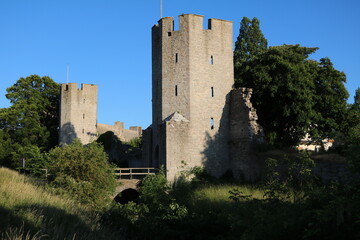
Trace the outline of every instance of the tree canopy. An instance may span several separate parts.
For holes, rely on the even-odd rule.
[[[250,19],[244,16],[240,24],[240,30],[239,35],[235,43],[234,58],[234,63],[235,69],[234,73],[235,77],[235,86],[242,86],[243,82],[242,79],[245,74],[249,71],[249,67],[248,63],[257,58],[261,56],[267,49],[268,44],[266,39],[263,34],[260,28],[260,21],[256,18]]]
[[[36,146],[42,151],[46,151],[57,145],[58,141],[59,109],[60,86],[49,77],[45,76],[41,77],[37,75],[32,75],[25,78],[21,78],[12,86],[7,89],[6,97],[12,105],[8,108],[4,108],[0,109],[0,131],[2,132],[0,140],[5,141],[10,144],[9,148],[13,148],[12,153],[18,153],[19,147],[32,146]]]
[[[315,52],[317,48],[302,47],[299,45],[283,45],[279,46],[271,47],[259,57],[255,58],[247,63],[248,69],[246,73],[242,77],[242,81],[244,86],[253,88],[253,95],[252,100],[259,116],[259,121],[265,131],[267,138],[271,143],[283,146],[291,146],[296,145],[308,132],[313,139],[329,137],[333,131],[340,130],[342,124],[345,120],[346,102],[348,95],[347,91],[344,85],[346,78],[344,73],[335,69],[329,58],[323,58],[319,62],[309,59],[309,55]]]

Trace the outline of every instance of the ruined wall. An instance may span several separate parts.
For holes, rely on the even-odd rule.
[[[67,84],[61,84],[61,96],[60,119],[60,129],[59,140],[60,144],[70,144],[75,138],[79,138],[82,143],[85,144],[89,143],[97,138],[97,99],[98,89],[97,85],[91,84],[81,84],[81,88],[78,88],[78,83],[71,83]]]
[[[179,15],[179,31],[174,31],[173,17],[163,18],[152,29],[153,92],[153,122],[152,126],[153,136],[152,158],[154,163],[166,162],[171,158],[181,158],[182,154],[187,154],[187,166],[204,166],[213,176],[220,176],[228,169],[229,161],[228,143],[229,137],[229,93],[233,84],[232,23],[224,20],[210,19],[208,29],[203,29],[203,16],[189,14]],[[162,132],[159,128],[165,118],[177,111],[189,121],[188,128],[188,146],[185,153],[169,151],[169,145],[166,139],[161,139]],[[157,160],[156,149],[162,145],[166,147],[164,158]],[[165,131],[166,138],[170,135]]]
[[[242,88],[238,89],[233,89],[230,94],[231,103],[230,106],[230,159],[232,172],[235,178],[253,182],[258,176],[260,169],[253,154],[256,149],[256,146],[263,141],[263,136],[261,127],[257,122],[257,114],[250,101],[252,92],[252,89],[248,88]]]
[[[129,142],[132,139],[136,138],[141,137],[142,133],[142,128],[137,126],[133,126],[128,129],[124,129],[124,123],[122,122],[117,121],[112,125],[98,123],[97,128],[98,135],[100,135],[108,131],[112,131],[121,141]]]

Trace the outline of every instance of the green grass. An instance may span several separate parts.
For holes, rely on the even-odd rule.
[[[0,168],[0,239],[97,239],[119,239],[115,232],[111,232],[101,228],[99,223],[100,217],[83,206],[68,198],[57,196],[52,194],[43,187],[34,185],[31,179],[6,168]]]
[[[250,186],[245,185],[227,184],[223,184],[219,185],[207,185],[200,187],[194,191],[196,199],[201,199],[210,201],[215,202],[225,201],[226,202],[231,202],[233,201],[229,198],[230,194],[229,191],[233,190],[234,189],[238,189],[241,193],[242,191],[242,195],[246,195],[249,196],[254,199],[263,199],[263,192],[257,188]]]

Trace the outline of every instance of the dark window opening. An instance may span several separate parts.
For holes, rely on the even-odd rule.
[[[175,61],[177,64],[178,60],[178,53],[176,53],[175,57]]]
[[[211,97],[214,97],[214,89],[215,88],[211,87]]]
[[[211,129],[214,129],[214,125],[215,123],[213,117],[212,119],[211,117],[210,122]]]
[[[171,36],[173,34],[170,32],[168,32],[168,36]]]
[[[175,96],[179,95],[178,94],[178,88],[176,84],[175,86]]]
[[[68,85],[66,83],[65,91],[68,91]]]
[[[213,64],[213,56],[211,56],[210,59],[210,64]]]

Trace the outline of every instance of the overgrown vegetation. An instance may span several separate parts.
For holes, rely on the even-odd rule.
[[[115,230],[111,231],[101,226],[101,215],[95,213],[87,206],[79,204],[79,202],[64,196],[55,196],[42,186],[38,186],[34,184],[34,179],[21,175],[12,170],[0,167],[0,239],[7,239],[11,240],[18,239],[57,239],[61,240],[68,239],[119,239],[120,233]]]
[[[46,156],[49,162],[48,166],[50,175],[50,181],[51,185],[60,191],[65,192],[81,203],[89,205],[94,209],[102,208],[110,201],[109,196],[113,194],[116,183],[115,182],[114,172],[112,168],[108,163],[107,155],[105,153],[102,146],[95,142],[91,143],[84,147],[79,140],[75,140],[72,144],[61,147],[57,147],[51,150]]]

